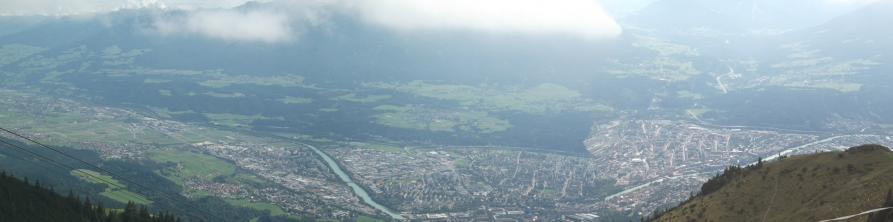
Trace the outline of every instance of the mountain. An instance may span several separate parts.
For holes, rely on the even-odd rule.
[[[769,0],[725,0],[721,1],[703,0],[661,0],[647,6],[625,20],[626,23],[644,28],[657,30],[665,33],[686,34],[693,32],[710,35],[723,34],[737,34],[785,31],[806,28],[821,24],[835,17],[846,13],[858,7],[858,5],[850,4],[844,5],[827,3],[820,3],[810,0],[775,1]]]
[[[793,42],[797,40],[802,41],[807,45],[827,56],[832,56],[836,58],[862,58],[876,60],[880,62],[886,62],[890,60],[890,56],[885,49],[893,46],[893,30],[879,28],[874,24],[890,24],[893,20],[893,1],[878,1],[867,6],[848,14],[837,17],[819,26],[801,31],[787,37],[786,41]]]
[[[699,194],[670,210],[655,217],[653,221],[816,221],[857,214],[891,204],[890,191],[893,186],[893,153],[888,148],[877,145],[865,145],[838,152],[831,152],[789,157],[767,163],[760,163],[745,167],[732,167],[703,185]],[[855,218],[861,220],[867,219],[868,213]]]
[[[93,222],[97,221],[112,222],[179,222],[180,219],[172,215],[163,213],[153,214],[144,206],[139,206],[131,202],[122,210],[105,209],[101,203],[93,203],[88,199],[82,200],[70,194],[65,198],[51,189],[43,187],[36,181],[33,185],[25,179],[24,181],[9,175],[4,172],[0,172],[0,221],[67,222]]]
[[[614,40],[588,41],[573,38],[525,37],[459,32],[397,33],[381,27],[369,25],[351,16],[333,15],[325,26],[305,27],[294,41],[272,45],[220,40],[187,33],[161,34],[156,25],[165,18],[177,17],[189,12],[175,11],[126,10],[98,15],[93,19],[78,20],[62,18],[40,20],[15,17],[0,17],[0,30],[17,30],[4,35],[0,31],[0,42],[46,47],[50,49],[40,54],[54,55],[68,49],[84,46],[89,49],[102,49],[112,44],[124,49],[152,49],[133,62],[137,65],[173,69],[221,69],[231,72],[271,75],[290,73],[343,85],[361,81],[398,80],[413,78],[424,80],[444,80],[478,82],[486,80],[512,82],[528,79],[541,81],[559,79],[557,75],[571,75],[577,77],[591,75],[604,62],[599,59],[620,54]],[[239,9],[274,7],[261,3],[252,3]]]
[[[248,115],[283,116],[284,120],[267,120],[269,129],[311,132],[322,135],[373,138],[372,132],[400,140],[429,141],[459,145],[481,145],[494,144],[535,147],[550,147],[583,153],[582,141],[589,131],[589,113],[576,111],[536,119],[524,115],[546,116],[540,113],[489,112],[490,115],[501,115],[514,126],[501,135],[481,136],[477,133],[463,133],[461,129],[423,130],[425,134],[407,133],[405,127],[390,127],[374,123],[378,105],[394,104],[393,100],[442,105],[442,110],[457,107],[449,101],[403,96],[371,86],[367,83],[407,83],[415,81],[464,85],[497,84],[510,88],[532,88],[546,83],[557,84],[579,92],[578,98],[599,102],[603,100],[628,101],[621,98],[592,99],[588,95],[610,95],[620,87],[646,87],[646,84],[615,84],[597,79],[617,80],[611,75],[602,75],[609,58],[628,58],[633,55],[651,56],[655,52],[631,46],[630,36],[612,40],[592,41],[562,37],[494,35],[460,32],[402,33],[367,24],[353,17],[332,15],[327,26],[307,27],[294,41],[271,44],[227,41],[187,33],[162,35],[153,26],[157,18],[173,17],[188,12],[176,11],[124,10],[98,15],[90,19],[46,18],[26,24],[25,18],[0,18],[0,30],[14,29],[18,31],[0,36],[0,75],[10,80],[0,84],[37,86],[49,79],[77,82],[71,85],[114,104],[138,104],[180,110]],[[286,89],[282,87],[259,87],[255,83],[231,93],[235,97],[210,99],[195,101],[178,100],[203,97],[204,93],[228,91],[246,84],[229,84],[211,89],[195,83],[210,80],[205,74],[265,78],[301,75],[302,89]],[[354,89],[343,94],[387,94],[392,98],[376,103],[360,103],[334,99],[339,92],[319,89]],[[164,81],[158,84],[145,84],[144,79],[131,79],[130,84],[108,83],[124,79],[108,78],[105,74],[184,78],[198,77],[199,82]],[[148,104],[175,100],[157,98],[159,90],[173,92],[178,101],[165,104]],[[314,102],[298,104],[282,103],[279,98],[312,98]],[[572,127],[556,124],[556,129],[546,129],[539,124],[558,121],[577,123]],[[270,7],[258,2],[241,8]],[[552,133],[565,129],[574,130],[567,133]],[[181,75],[185,71],[202,75]],[[337,112],[319,112],[338,108]],[[540,121],[524,123],[528,119]],[[203,117],[189,119],[202,121]],[[654,80],[648,84],[661,84]],[[147,89],[156,86],[164,89]],[[186,94],[197,96],[179,97]]]

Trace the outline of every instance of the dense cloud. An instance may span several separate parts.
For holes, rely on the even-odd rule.
[[[532,0],[490,0],[486,1],[474,0],[367,0],[357,2],[355,6],[361,17],[373,23],[404,31],[429,30],[441,30],[445,29],[508,33],[543,34],[564,34],[587,38],[598,38],[613,37],[620,34],[622,28],[602,8],[595,0],[554,0],[550,1]]]
[[[156,4],[156,2],[138,1],[106,0],[79,0],[75,1],[69,0],[0,0],[0,15],[62,15],[92,13],[113,10],[121,8],[142,7],[151,4]]]
[[[238,8],[233,7],[243,3],[243,0],[210,1],[162,0],[81,0],[77,1],[55,0],[30,0],[0,3],[3,9],[0,13],[11,14],[66,14],[89,13],[127,8],[149,7],[163,9],[186,10],[182,14],[175,16],[159,16],[154,26],[157,31],[164,36],[181,35],[197,35],[229,41],[247,41],[272,43],[290,41],[300,35],[300,27],[319,25],[328,13],[343,13],[363,20],[369,23],[400,32],[433,31],[466,31],[490,33],[563,35],[588,39],[611,38],[621,34],[621,28],[596,0],[554,0],[550,1],[532,0],[367,0],[360,1],[340,0],[282,0],[267,2],[274,7]],[[54,10],[55,6],[65,10]]]
[[[244,4],[248,0],[0,0],[0,15],[66,15],[83,14],[112,11],[121,9],[146,8],[165,8],[188,9],[215,8],[229,8]]]
[[[257,11],[241,12],[233,10],[203,10],[190,13],[184,16],[157,18],[154,25],[157,31],[163,35],[180,35],[197,34],[207,37],[231,41],[253,41],[269,43],[276,43],[291,40],[295,32],[290,27],[290,20],[286,15],[279,13],[267,11]]]
[[[158,33],[165,36],[196,35],[228,41],[275,43],[294,41],[299,38],[301,33],[306,27],[320,25],[325,19],[325,15],[331,11],[330,7],[336,5],[331,1],[278,1],[261,6],[256,5],[222,9],[206,9],[184,10],[179,13],[166,13],[155,17],[154,28]]]

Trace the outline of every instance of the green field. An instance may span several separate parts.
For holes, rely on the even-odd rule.
[[[196,153],[188,151],[174,150],[163,150],[149,153],[149,158],[154,161],[161,163],[167,163],[176,164],[176,166],[169,167],[156,172],[162,176],[181,186],[189,179],[196,179],[208,182],[213,181],[218,177],[222,177],[224,182],[230,184],[238,184],[248,187],[266,186],[269,182],[252,174],[241,173],[237,173],[234,165],[228,162],[209,155]],[[240,199],[226,199],[226,202],[234,206],[245,207],[260,210],[268,210],[274,216],[287,214],[282,209],[270,203],[252,202]],[[186,190],[191,198],[200,198],[212,195],[205,191],[197,190]]]
[[[661,39],[642,36],[636,36],[636,41],[633,46],[646,49],[657,52],[660,56],[671,56],[675,55],[684,56],[697,56],[700,54],[697,49],[691,48],[690,46],[679,44],[674,43]]]
[[[546,188],[542,189],[540,194],[545,198],[557,198],[559,193],[555,189],[549,188]]]
[[[363,84],[367,87],[379,89],[387,89],[419,96],[458,102],[463,109],[470,109],[491,112],[514,111],[530,113],[558,113],[566,111],[585,111],[598,112],[611,111],[611,108],[585,99],[576,91],[557,84],[546,83],[530,87],[490,85],[481,85],[477,86],[467,85],[435,84],[417,81],[406,83],[369,83]],[[588,110],[578,110],[583,106]]]
[[[698,100],[702,99],[705,97],[703,95],[686,90],[676,91],[676,96],[679,98],[687,99]]]
[[[818,55],[816,51],[802,46],[794,46],[787,48],[791,50],[788,56],[789,60],[770,65],[773,69],[778,69],[780,73],[771,77],[768,81],[770,85],[782,86],[792,88],[830,89],[843,93],[848,93],[860,91],[863,86],[859,82],[848,82],[846,76],[855,75],[863,72],[881,64],[871,58],[857,58],[844,60],[837,58]]]
[[[161,117],[170,119],[177,115],[188,114],[194,114],[195,112],[191,110],[179,111],[173,111],[167,108],[155,107],[151,106],[147,106],[147,108],[151,110],[152,112],[153,113]]]
[[[271,216],[278,216],[288,214],[284,210],[274,204],[258,202],[252,202],[248,200],[244,199],[226,199],[225,201],[231,205],[240,207],[249,208],[262,211],[268,211]]]
[[[333,100],[340,101],[344,101],[360,103],[371,103],[378,102],[392,98],[392,96],[390,95],[367,95],[363,97],[358,96],[356,93],[350,93],[333,98]]]
[[[174,134],[164,134],[154,129],[137,124],[136,126],[128,122],[142,117],[121,113],[110,115],[100,115],[92,111],[82,112],[77,108],[68,111],[38,110],[22,108],[21,103],[36,104],[53,104],[60,105],[58,101],[9,90],[0,90],[0,106],[5,107],[0,113],[0,124],[7,127],[20,129],[24,132],[41,132],[52,139],[43,141],[51,145],[80,147],[85,143],[124,144],[157,144],[161,145],[187,143],[195,143],[207,141],[221,141],[275,144],[276,142],[267,138],[253,137],[233,132],[209,128],[189,126],[182,131]],[[258,119],[271,119],[268,117],[225,114],[210,114],[211,119],[226,125],[246,124]],[[147,107],[161,117],[168,118],[177,115],[195,113],[192,111],[173,111],[163,108]],[[74,107],[81,107],[78,105],[68,105]]]
[[[306,104],[314,102],[312,98],[296,97],[286,96],[286,97],[278,99],[277,101],[279,101],[285,104]]]
[[[126,186],[121,183],[110,176],[102,174],[101,173],[85,169],[77,169],[70,172],[71,175],[75,176],[84,181],[96,184],[102,184],[106,186],[105,190],[99,194],[100,195],[121,203],[133,202],[139,204],[147,205],[152,203],[152,201],[141,195],[126,190]]]
[[[384,222],[384,220],[374,218],[362,215],[357,218],[357,222]]]
[[[314,136],[310,135],[296,133],[284,132],[277,132],[272,134],[284,137],[292,138],[304,141],[308,141],[320,143],[330,143],[335,142],[332,140],[327,138]]]
[[[278,120],[282,120],[282,117],[278,118],[268,117],[260,115],[254,115],[252,116],[235,114],[223,113],[204,113],[203,115],[209,119],[212,124],[224,126],[229,127],[240,128],[249,127],[253,121],[260,120],[271,120],[275,119]]]
[[[204,95],[220,98],[238,98],[245,97],[246,95],[242,93],[238,92],[228,93],[210,92],[206,92],[202,94]]]
[[[0,106],[8,108],[0,112],[0,124],[8,127],[21,129],[25,132],[40,132],[52,138],[46,142],[52,145],[71,146],[82,143],[97,142],[109,144],[118,144],[133,143],[150,144],[154,143],[163,144],[171,140],[171,138],[154,130],[146,128],[135,128],[126,123],[126,119],[106,116],[96,116],[89,113],[83,113],[76,111],[56,112],[41,110],[33,110],[21,109],[16,104],[12,104],[0,102]],[[40,98],[30,97],[25,94],[19,94],[5,90],[0,98],[28,99],[31,104],[50,103]]]
[[[150,49],[132,49],[128,51],[123,50],[117,46],[112,46],[105,48],[102,52],[101,56],[104,65],[113,66],[129,65],[133,64],[135,58],[151,51]]]
[[[797,88],[805,88],[824,89],[828,89],[837,91],[843,93],[848,93],[860,91],[862,87],[862,84],[855,83],[839,82],[824,81],[822,82],[812,82],[808,84],[800,82],[796,82],[784,84],[784,86],[788,87]]]
[[[237,184],[252,185],[265,185],[269,182],[257,176],[252,174],[241,173],[237,173],[233,175],[226,178],[225,181],[229,183]]]
[[[693,62],[679,59],[674,57],[659,57],[649,61],[643,61],[640,63],[629,64],[621,63],[616,63],[614,68],[610,69],[607,73],[620,77],[637,76],[644,76],[656,80],[675,82],[687,80],[702,73],[702,72],[694,66]]]
[[[485,112],[465,111],[437,110],[412,106],[403,106],[383,105],[374,108],[381,113],[373,115],[375,123],[391,127],[408,129],[423,130],[438,132],[452,132],[457,131],[479,133],[487,134],[505,131],[512,127],[509,122],[489,115]]]
[[[173,96],[173,94],[171,90],[159,89],[158,91],[159,95],[166,96]]]
[[[29,73],[53,70],[59,67],[76,61],[83,58],[90,57],[96,53],[91,51],[85,46],[81,45],[81,46],[68,49],[65,50],[55,56],[51,57],[40,55],[40,54],[31,56],[20,60],[18,65],[23,68],[23,72]]]
[[[156,162],[174,164],[177,166],[167,168],[157,173],[182,186],[185,180],[191,178],[197,178],[205,181],[209,181],[218,176],[231,176],[235,173],[236,167],[231,163],[209,155],[196,153],[188,151],[176,150],[162,150],[149,153],[148,158]]]
[[[691,108],[693,109],[688,109],[685,111],[689,114],[686,115],[692,115],[697,118],[699,118],[705,114],[713,111],[713,109],[707,108]]]
[[[639,48],[652,51],[656,53],[656,57],[625,61],[613,60],[613,64],[607,73],[620,77],[635,76],[643,76],[652,79],[657,80],[674,82],[687,80],[702,73],[702,71],[698,70],[688,58],[699,56],[698,50],[688,46],[650,37],[636,36],[633,46]]]
[[[273,76],[260,76],[238,75],[221,75],[216,79],[203,81],[199,83],[200,85],[213,88],[218,88],[227,87],[233,85],[249,84],[253,85],[268,86],[295,87],[304,86],[304,77],[295,75]]]
[[[143,82],[146,84],[158,84],[171,82],[171,80],[161,79],[155,79],[147,78],[146,80],[145,78]]]
[[[468,166],[468,160],[466,159],[459,159],[453,162],[454,167],[459,168],[469,167]]]
[[[393,153],[399,153],[404,151],[402,147],[384,144],[380,144],[360,143],[351,143],[351,145],[354,145],[361,148],[377,150],[377,151]]]
[[[36,47],[27,45],[15,44],[6,45],[0,46],[0,66],[6,65],[15,62],[32,55],[42,52],[46,50],[45,48]]]

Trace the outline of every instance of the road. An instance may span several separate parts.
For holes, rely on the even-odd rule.
[[[792,148],[787,149],[782,151],[777,154],[772,155],[767,157],[762,160],[766,161],[773,160],[781,156],[787,155],[797,151],[804,148],[822,143],[829,142],[835,139],[851,136],[867,136],[865,135],[837,135],[839,136],[834,136],[823,139]],[[753,162],[755,163],[748,164],[751,165],[755,164],[758,162]]]
[[[662,182],[668,179],[675,179],[688,177],[702,174],[722,172],[721,171],[704,172],[692,174],[683,175],[671,177],[663,177],[619,192],[611,195],[603,200],[608,201],[621,195],[629,193],[645,188],[654,184]],[[828,142],[836,139],[848,136],[862,136],[860,135],[837,135],[839,136],[834,136],[812,142],[795,147],[786,149],[782,151],[777,154],[766,157],[764,160],[765,161],[776,159],[781,156],[790,154],[794,152],[804,148],[822,143]],[[756,164],[758,162],[754,162],[748,165]]]
[[[647,187],[653,185],[653,184],[662,182],[666,180],[672,180],[691,177],[703,174],[712,173],[716,173],[714,172],[703,172],[701,173],[696,173],[676,176],[668,177],[664,177],[657,179],[651,181],[631,188],[624,190],[606,197],[603,201],[608,201],[619,196],[639,190]]]
[[[893,207],[886,207],[882,208],[879,208],[866,211],[856,214],[840,217],[832,219],[818,221],[820,222],[824,222],[837,221],[846,220],[863,215],[881,211],[886,210],[893,209]]]

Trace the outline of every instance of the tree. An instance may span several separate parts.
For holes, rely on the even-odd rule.
[[[127,204],[123,212],[109,211],[100,203],[86,198],[82,200],[71,191],[64,197],[49,189],[41,186],[37,182],[33,185],[26,181],[19,180],[0,171],[0,221],[48,221],[71,222],[94,222],[98,221],[107,222],[180,222],[178,218],[168,214],[162,213],[154,215],[145,206],[141,206],[131,202]]]

